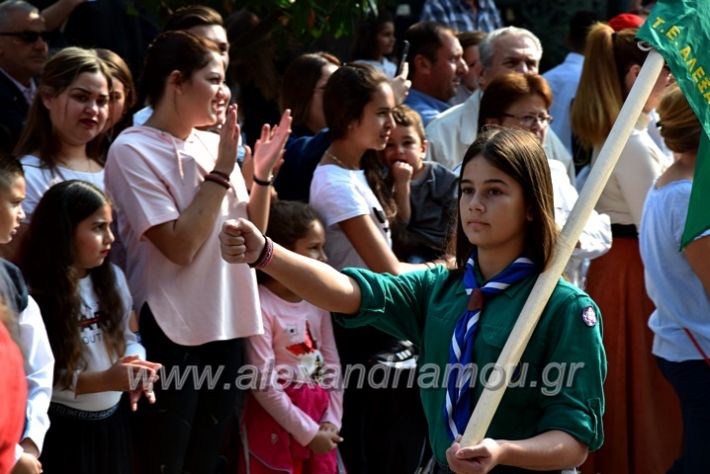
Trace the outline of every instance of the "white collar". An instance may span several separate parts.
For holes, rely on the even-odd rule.
[[[30,87],[25,86],[19,82],[13,77],[7,73],[4,69],[0,68],[0,72],[2,72],[20,91],[27,100],[30,105],[37,91],[37,87],[35,82],[32,78],[30,81]]]
[[[474,142],[478,132],[478,123],[480,104],[482,93],[481,89],[479,88],[471,94],[471,95],[462,105],[462,112],[459,131],[460,137],[460,141],[463,143],[472,143]]]

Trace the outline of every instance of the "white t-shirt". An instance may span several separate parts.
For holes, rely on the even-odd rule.
[[[88,172],[76,171],[62,166],[58,166],[53,169],[43,167],[41,161],[38,157],[31,155],[25,155],[20,160],[24,171],[26,186],[26,197],[22,204],[23,210],[26,214],[25,223],[29,223],[32,215],[41,198],[48,189],[59,182],[76,179],[92,183],[102,190],[104,189],[104,171]]]
[[[364,215],[370,215],[389,246],[391,246],[391,238],[389,224],[381,205],[370,188],[368,184],[363,170],[349,170],[336,165],[327,164],[316,167],[311,184],[309,204],[316,210],[326,227],[326,252],[330,264],[337,269],[348,267],[368,268],[338,224],[343,221]]]
[[[85,363],[79,367],[84,371],[89,372],[108,370],[120,357],[109,355],[103,337],[103,333],[97,323],[99,304],[90,276],[79,279],[79,291],[81,300],[80,329],[81,333],[82,357]],[[73,391],[55,386],[52,396],[52,402],[60,403],[75,409],[87,411],[100,411],[108,409],[114,406],[119,402],[122,392],[112,391],[76,395]],[[129,328],[129,318],[132,306],[132,300],[124,274],[117,266],[111,265],[115,273],[117,288],[122,301],[124,311],[122,324],[126,346],[125,355],[138,355],[141,359],[145,359],[145,350],[138,341],[136,336]]]
[[[230,177],[231,187],[225,194],[219,215],[209,236],[188,266],[176,265],[143,235],[147,230],[157,225],[176,220],[192,202],[204,181],[204,176],[213,169],[218,151],[219,137],[216,133],[194,130],[185,141],[151,127],[142,126],[125,129],[110,146],[106,168],[106,188],[114,204],[119,232],[127,252],[127,274],[137,310],[147,302],[160,328],[172,342],[182,345],[191,346],[263,333],[255,273],[245,264],[229,264],[221,258],[218,238],[223,222],[228,219],[247,218],[248,194],[239,167],[235,167]]]

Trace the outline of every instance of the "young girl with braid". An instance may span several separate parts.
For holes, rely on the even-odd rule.
[[[270,241],[246,220],[230,221],[224,225],[220,238],[223,258],[232,263],[251,263],[306,300],[335,314],[337,321],[347,327],[374,326],[397,337],[410,339],[420,350],[419,386],[436,463],[435,472],[483,473],[555,472],[581,464],[589,452],[601,447],[603,436],[601,417],[604,408],[603,385],[607,365],[601,339],[601,320],[597,306],[584,292],[560,279],[522,356],[514,385],[508,388],[483,441],[472,447],[461,447],[456,440],[463,431],[482,392],[486,365],[496,362],[538,275],[550,261],[556,239],[550,175],[545,154],[535,137],[527,131],[494,129],[482,133],[464,156],[460,178],[456,240],[457,270],[438,267],[397,275],[376,273],[362,268],[348,268],[339,273],[323,263],[301,257]],[[456,371],[447,371],[454,364],[476,364],[478,375],[468,380]],[[550,370],[565,371],[564,382],[551,388]]]

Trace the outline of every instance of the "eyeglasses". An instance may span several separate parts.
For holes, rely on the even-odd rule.
[[[47,42],[49,35],[47,32],[25,31],[18,32],[0,32],[0,36],[12,36],[16,37],[21,41],[28,44],[33,44],[41,38],[45,42]]]
[[[548,114],[531,115],[519,116],[511,114],[506,113],[502,113],[503,116],[515,119],[519,123],[523,126],[529,128],[533,126],[534,124],[538,124],[542,127],[546,127],[553,121],[553,117]]]

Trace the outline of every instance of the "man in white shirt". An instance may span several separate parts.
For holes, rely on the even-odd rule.
[[[30,106],[37,89],[34,78],[40,74],[48,58],[48,46],[44,38],[45,27],[43,18],[35,7],[26,2],[17,0],[6,0],[0,4],[0,112],[0,152],[10,153],[17,142]]]
[[[553,94],[553,101],[549,111],[554,118],[551,127],[563,143],[568,152],[572,153],[572,134],[570,120],[570,109],[575,96],[582,70],[587,29],[599,20],[595,13],[590,11],[577,11],[570,20],[567,42],[570,50],[562,63],[546,72],[543,76],[548,83]]]
[[[510,72],[531,73],[536,74],[542,54],[542,46],[538,38],[528,30],[511,26],[498,29],[488,34],[484,41],[480,43],[479,48],[483,70],[480,81],[480,89],[472,94],[465,102],[442,113],[427,126],[426,133],[429,144],[426,159],[436,161],[452,169],[461,162],[466,151],[476,138],[478,129],[478,112],[482,93],[493,78],[502,73]],[[546,136],[543,146],[548,157],[562,162],[570,179],[574,182],[575,172],[571,156],[554,132],[549,132]]]

